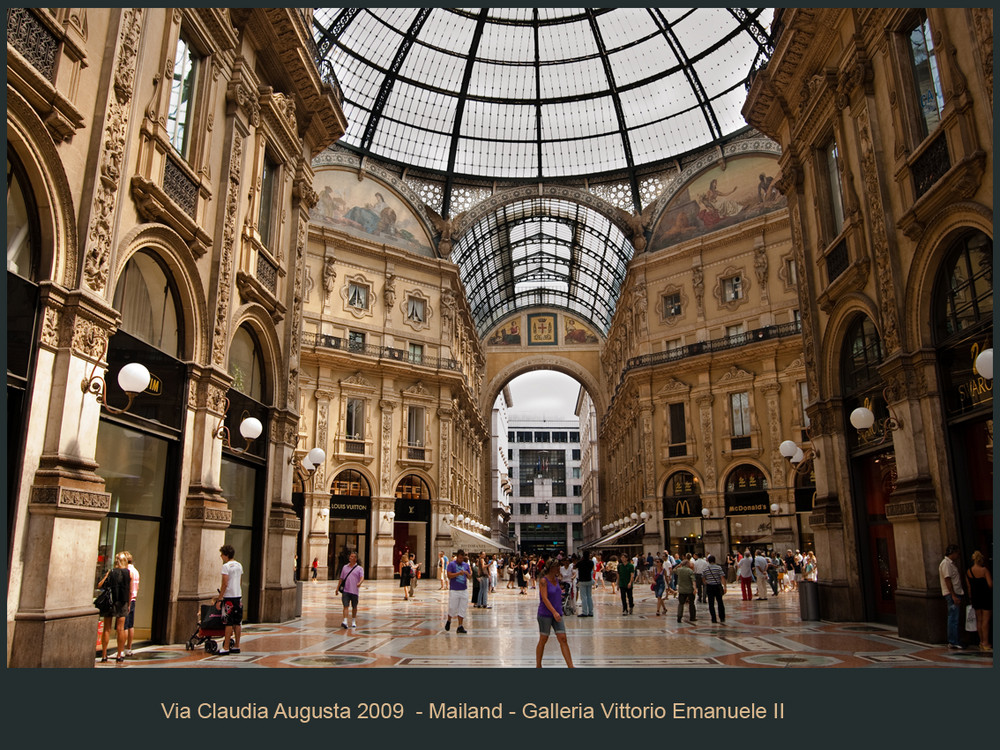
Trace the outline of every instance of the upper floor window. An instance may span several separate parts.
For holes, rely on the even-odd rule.
[[[509,443],[510,442],[516,442],[515,433],[514,431],[508,431],[508,435],[507,433]]]
[[[578,443],[580,440],[580,435],[578,431],[570,431],[569,436],[569,441],[572,443]]]
[[[726,336],[729,337],[738,336],[746,332],[744,326],[741,322],[740,324],[726,326]]]
[[[789,257],[785,259],[785,277],[788,285],[793,286],[798,283],[797,272],[797,265],[794,258]]]
[[[425,407],[409,406],[407,417],[407,442],[409,446],[420,447],[424,446],[425,418]]]
[[[804,428],[808,428],[810,425],[810,420],[806,411],[806,407],[808,403],[808,387],[807,382],[801,380],[798,384],[799,388],[800,404],[802,412],[802,424]]]
[[[353,307],[367,310],[369,305],[369,290],[366,285],[354,282],[350,282],[348,292],[348,304]]]
[[[567,515],[567,503],[555,503],[555,515]]]
[[[420,323],[425,322],[426,310],[424,300],[414,297],[407,298],[406,315],[408,320]]]
[[[581,453],[580,449],[572,449],[571,456],[573,461],[574,460],[579,461],[581,458]]]
[[[745,392],[730,394],[730,400],[732,423],[732,436],[748,436],[750,433],[750,423],[749,394]]]
[[[686,455],[686,449],[679,452],[674,451],[674,447],[681,447],[686,448],[686,429],[685,410],[683,401],[669,405],[668,407],[671,455]]]
[[[839,166],[840,157],[838,147],[835,139],[831,139],[822,149],[822,160],[820,166],[824,178],[827,191],[828,222],[827,231],[828,235],[827,239],[828,243],[841,232],[845,218]]]
[[[680,293],[667,294],[662,297],[663,304],[663,313],[665,318],[676,316],[680,315],[682,311]]]
[[[743,297],[743,290],[742,279],[740,275],[735,275],[722,280],[723,300],[727,302],[738,300]]]
[[[981,324],[987,324],[992,320],[993,310],[992,264],[993,252],[992,242],[984,233],[977,231],[958,240],[949,253],[939,273],[938,284],[934,297],[936,310],[935,319],[937,327],[936,336],[938,342],[948,340],[954,335]]]
[[[925,137],[939,125],[944,104],[944,100],[938,67],[936,51],[933,45],[931,29],[926,15],[922,12],[920,17],[910,29],[908,35],[910,58],[920,117],[919,122],[922,127],[922,136]]]
[[[841,361],[844,394],[853,394],[859,392],[882,380],[877,368],[881,363],[883,354],[880,337],[871,318],[862,315],[858,317],[849,329],[845,337],[844,348]]]
[[[550,442],[550,436],[549,432],[535,432],[534,437],[535,442]]]
[[[349,348],[353,351],[358,351],[364,348],[366,341],[366,337],[364,332],[354,331],[349,331],[348,338]]]
[[[274,204],[275,196],[275,187],[279,168],[277,163],[270,155],[265,152],[262,168],[260,201],[258,223],[258,228],[261,241],[266,247],[270,247],[273,243],[272,233],[275,227],[274,217],[276,213]]]
[[[115,290],[113,305],[122,315],[121,330],[174,357],[180,357],[181,338],[177,299],[172,283],[157,260],[146,252],[140,252],[133,255],[127,262]]]
[[[568,436],[567,432],[560,431],[552,432],[552,442],[561,443],[568,442]]]
[[[166,125],[170,142],[182,157],[188,159],[192,128],[197,76],[200,57],[182,31],[177,43]]]
[[[516,442],[523,443],[528,443],[532,442],[532,432],[518,431],[516,434]]]
[[[424,348],[422,344],[409,343],[408,347],[409,359],[412,363],[419,364],[421,363],[423,358]]]
[[[349,440],[365,440],[365,400],[358,398],[348,398],[346,408],[346,435]]]

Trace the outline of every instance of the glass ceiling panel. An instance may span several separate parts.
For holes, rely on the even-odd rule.
[[[590,9],[600,35],[599,44],[586,8],[489,8],[480,30],[480,9],[430,8],[373,8],[360,11],[334,35],[330,28],[340,15],[338,9],[319,9],[313,14],[315,37],[333,65],[344,92],[349,127],[340,144],[377,156],[432,171],[446,169],[453,152],[456,173],[481,178],[541,179],[550,176],[587,176],[657,163],[713,142],[746,126],[734,105],[760,46],[727,8],[674,9],[618,8]],[[684,58],[690,62],[709,99],[700,105],[715,107],[720,130],[708,127],[703,113],[689,111],[700,104],[688,78],[677,69]],[[417,90],[435,90],[507,104],[499,106],[464,102]],[[607,135],[624,127],[635,130],[640,145],[629,153],[622,138]],[[773,12],[745,9],[765,30]],[[535,113],[544,111],[539,165]],[[476,55],[467,89],[463,89],[468,54]],[[427,15],[411,43],[405,39],[424,10]],[[614,89],[601,58],[601,43],[608,54]],[[462,109],[462,120],[455,140],[454,116]],[[679,61],[667,38],[684,49]],[[451,139],[441,157],[440,133]],[[615,101],[621,102],[623,121],[619,121]],[[379,90],[392,92],[386,99],[378,99]],[[535,57],[543,62],[536,73]]]

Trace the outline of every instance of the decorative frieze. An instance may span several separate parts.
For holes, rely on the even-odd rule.
[[[34,486],[31,491],[30,501],[35,504],[55,506],[58,510],[86,510],[107,513],[111,508],[111,493],[97,492],[59,486]]]
[[[229,309],[232,287],[232,272],[236,223],[239,204],[240,178],[242,161],[243,137],[239,132],[234,132],[230,157],[229,182],[226,198],[225,217],[220,260],[215,321],[213,332],[213,343],[212,362],[217,366],[222,367],[225,360],[226,347],[228,341]]]

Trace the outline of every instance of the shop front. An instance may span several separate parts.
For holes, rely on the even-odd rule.
[[[729,549],[742,553],[747,549],[754,551],[758,549],[772,551],[774,542],[772,518],[770,514],[770,498],[768,490],[768,482],[762,471],[754,465],[744,464],[734,468],[726,477],[724,498],[729,544]]]
[[[687,553],[705,555],[702,503],[699,480],[691,472],[680,471],[671,475],[665,483],[662,507],[664,535],[667,550],[676,557],[684,557]]]
[[[358,563],[368,576],[370,525],[372,503],[370,487],[364,475],[355,470],[346,470],[338,473],[331,486],[329,525],[328,569],[330,579],[336,578],[352,553],[358,554]]]

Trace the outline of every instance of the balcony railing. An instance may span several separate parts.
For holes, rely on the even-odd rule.
[[[707,353],[727,350],[771,339],[801,334],[801,321],[793,321],[789,323],[772,326],[768,326],[743,333],[691,344],[662,352],[657,352],[628,359],[623,375],[633,369],[661,364]]]
[[[356,343],[341,337],[307,332],[302,335],[302,345],[307,346],[318,347],[348,352],[355,355],[392,361],[442,370],[457,372],[462,372],[461,362],[448,358],[429,356],[423,353],[411,353],[404,350],[386,346]]]

